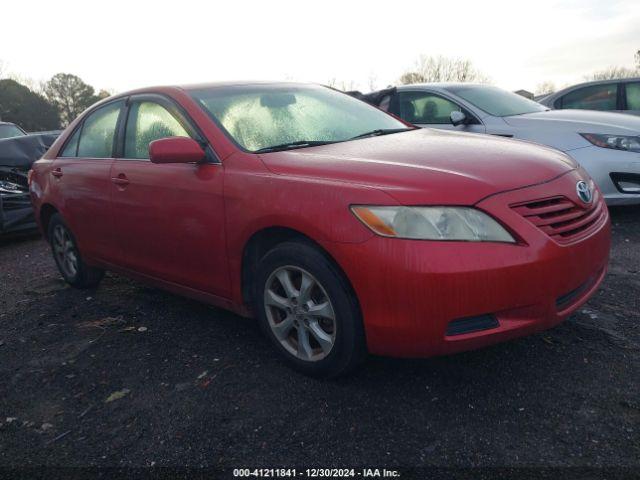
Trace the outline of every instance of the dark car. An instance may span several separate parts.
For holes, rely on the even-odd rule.
[[[17,125],[7,122],[0,122],[0,139],[11,138],[16,137],[23,136],[27,135],[25,131]]]
[[[10,123],[0,123],[0,235],[10,233],[22,233],[37,229],[30,200],[27,177],[32,164],[46,152],[58,136],[60,132],[48,132],[27,134],[19,127]]]
[[[589,82],[571,86],[536,100],[542,104],[553,109],[580,109],[619,112],[636,115],[640,115],[640,77],[634,78],[606,80]]]

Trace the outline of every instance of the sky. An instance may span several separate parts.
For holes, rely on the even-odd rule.
[[[496,85],[510,90],[525,89],[533,91],[545,80],[560,86],[583,81],[585,75],[612,65],[633,67],[635,51],[640,50],[640,0],[410,1],[385,2],[348,0],[313,0],[153,1],[119,0],[99,1],[36,1],[21,0],[3,3],[0,57],[5,72],[40,83],[58,72],[74,73],[96,88],[118,92],[143,86],[225,80],[288,80],[327,83],[332,80],[366,91],[395,83],[402,73],[411,69],[420,55],[440,55],[471,60]]]

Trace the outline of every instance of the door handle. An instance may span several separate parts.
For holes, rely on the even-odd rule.
[[[130,183],[129,181],[123,173],[121,173],[116,177],[112,177],[112,182],[117,185],[121,187],[126,187]]]
[[[58,167],[51,171],[51,175],[57,178],[61,178],[63,175],[62,169]]]

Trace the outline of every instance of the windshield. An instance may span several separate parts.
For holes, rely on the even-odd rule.
[[[364,102],[328,88],[314,85],[244,85],[228,87],[211,87],[190,92],[193,97],[241,148],[253,152],[287,144],[300,148],[315,144],[341,142],[369,132],[383,130],[408,129],[407,125]]]
[[[448,90],[482,110],[491,115],[500,117],[544,111],[548,110],[548,108],[514,93],[503,90],[494,86],[462,85],[464,86],[447,87]]]
[[[4,124],[0,126],[0,139],[15,137],[20,136],[24,136],[25,134],[20,128],[15,125],[11,124]]]

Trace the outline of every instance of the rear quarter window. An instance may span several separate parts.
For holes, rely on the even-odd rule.
[[[78,142],[80,135],[81,130],[81,126],[78,126],[70,138],[67,142],[62,151],[59,155],[59,157],[77,157],[78,147]]]

